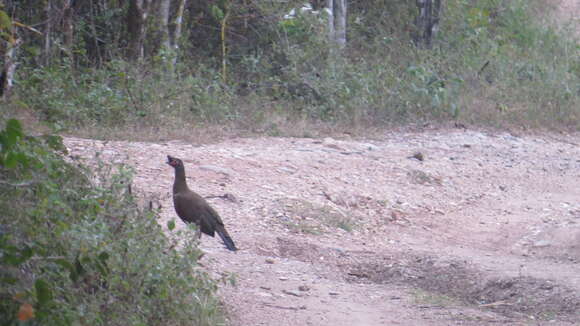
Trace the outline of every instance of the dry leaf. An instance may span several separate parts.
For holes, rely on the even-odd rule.
[[[18,320],[22,321],[26,321],[30,319],[34,318],[34,310],[31,304],[27,303],[23,303],[20,307],[18,314]]]

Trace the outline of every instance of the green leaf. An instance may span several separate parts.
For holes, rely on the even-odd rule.
[[[106,262],[108,260],[110,256],[108,252],[104,251],[100,253],[98,257],[101,262]]]
[[[33,250],[31,246],[25,245],[26,246],[22,249],[21,249],[20,253],[22,261],[23,262],[27,261],[29,259],[33,256],[34,251]]]
[[[2,10],[0,10],[0,31],[6,30],[10,30],[12,26],[12,22],[10,18],[6,12]]]
[[[222,20],[224,16],[224,11],[223,13],[222,9],[215,5],[212,5],[210,10],[212,15],[215,19],[220,21]]]
[[[170,220],[169,222],[168,220],[167,226],[170,231],[174,230],[176,225],[174,220]]]
[[[25,244],[25,247],[21,249],[11,245],[4,245],[2,249],[2,254],[0,257],[0,262],[8,264],[14,266],[18,266],[23,263],[27,261],[33,254],[33,249]]]
[[[38,279],[35,283],[36,294],[39,305],[41,306],[45,305],[52,300],[52,291],[49,284],[45,281],[42,279]]]
[[[69,272],[73,272],[75,269],[74,265],[72,263],[65,259],[58,259],[54,261],[57,264],[63,267],[69,271]]]
[[[11,276],[8,275],[0,277],[0,284],[7,285],[12,285],[16,284],[19,280],[18,278]]]
[[[107,260],[109,259],[109,254],[105,251],[98,255],[98,261],[96,262],[96,266],[100,273],[105,276],[109,275],[109,268],[107,264]]]
[[[9,119],[7,123],[6,129],[8,132],[15,133],[21,137],[23,135],[22,126],[19,120],[15,119]]]
[[[77,256],[77,258],[75,260],[74,268],[72,272],[71,270],[70,277],[73,282],[77,282],[80,276],[83,276],[81,275],[85,274],[85,270],[80,261],[79,256]]]
[[[3,164],[5,168],[11,169],[16,167],[18,162],[17,158],[16,153],[12,152],[8,152],[8,153],[3,161]]]
[[[64,154],[68,154],[68,151],[65,145],[64,145],[62,137],[61,137],[57,135],[44,135],[42,137],[47,145],[52,149],[56,151],[58,151]]]
[[[10,119],[7,123],[5,128],[0,134],[0,144],[3,152],[7,152],[12,149],[12,148],[23,135],[22,128],[19,121],[15,119]]]

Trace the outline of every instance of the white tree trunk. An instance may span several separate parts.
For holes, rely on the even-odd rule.
[[[179,40],[181,37],[184,10],[186,5],[187,0],[179,0],[177,11],[174,20],[174,31],[172,37],[172,48],[174,52],[174,55],[172,59],[172,64],[175,65],[177,61],[177,56],[179,48]]]
[[[10,96],[13,85],[14,74],[16,70],[17,64],[16,55],[16,51],[21,44],[23,40],[15,35],[15,39],[12,41],[5,41],[4,65],[3,69],[0,73],[1,78],[0,79],[1,84],[0,87],[0,96],[2,99],[6,99]]]
[[[346,22],[347,14],[347,0],[327,0],[328,20],[328,27],[329,41],[336,44],[340,48],[344,48],[346,45],[346,30],[347,26]]]
[[[334,0],[327,0],[327,6],[326,4],[327,9],[328,19],[328,37],[330,42],[334,41],[335,34],[334,15]]]
[[[346,45],[346,27],[347,5],[347,0],[335,0],[334,12],[335,22],[335,38],[334,40],[340,48],[344,48]]]

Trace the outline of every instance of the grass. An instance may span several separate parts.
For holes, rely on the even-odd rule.
[[[464,303],[457,299],[441,294],[427,291],[420,289],[414,289],[412,292],[412,296],[416,304],[420,305],[424,305],[444,307],[449,307],[454,306],[463,305]]]
[[[295,200],[286,200],[281,203],[284,208],[286,218],[281,222],[294,232],[317,235],[330,230],[328,229],[341,229],[347,232],[351,232],[356,229],[358,224],[351,215],[355,213],[351,212],[344,212],[336,208],[327,205],[320,206],[304,200],[293,199]]]

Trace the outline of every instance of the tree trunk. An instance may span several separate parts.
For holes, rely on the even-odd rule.
[[[186,0],[179,0],[177,11],[173,22],[174,26],[174,31],[172,37],[172,47],[174,52],[174,56],[172,58],[172,65],[175,65],[177,61],[177,57],[179,50],[179,41],[181,37],[181,34],[183,22],[183,17],[184,11],[186,4]]]
[[[148,16],[148,9],[150,0],[130,0],[127,16],[127,26],[129,35],[128,58],[136,61],[141,60],[144,56],[144,47],[143,45],[145,37],[147,16]]]
[[[328,0],[327,5],[329,17],[328,29],[329,37],[329,41],[336,44],[340,50],[346,46],[346,32],[347,0]]]
[[[0,98],[4,99],[8,99],[10,97],[13,84],[13,80],[17,65],[16,54],[17,49],[21,45],[22,41],[14,32],[13,36],[14,38],[10,41],[5,41],[5,51],[3,54],[4,64],[3,69],[0,74]]]
[[[416,45],[431,49],[433,40],[439,28],[441,0],[416,0],[416,4],[419,10],[418,16],[417,16],[415,21],[416,27],[416,31],[413,37]]]
[[[334,13],[334,0],[327,0],[327,4],[328,22],[328,38],[330,42],[334,41],[335,34]]]
[[[346,45],[346,27],[347,5],[347,0],[335,0],[334,12],[335,22],[335,38],[334,40],[340,49],[344,48]]]
[[[68,0],[64,2],[63,15],[63,25],[64,43],[64,47],[67,55],[71,61],[71,64],[74,64],[73,50],[74,44],[74,40],[73,17],[73,11],[72,0]]]
[[[46,23],[44,31],[44,56],[43,60],[45,65],[49,65],[51,61],[51,45],[52,25],[53,27],[51,12],[52,4],[52,0],[47,0],[44,8]]]
[[[160,36],[160,41],[159,46],[160,44],[159,50],[165,52],[165,55],[168,55],[170,53],[166,53],[171,49],[170,35],[169,28],[170,14],[171,0],[159,0],[159,14]]]

